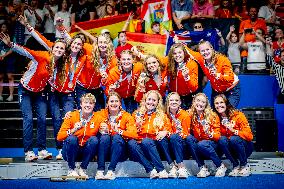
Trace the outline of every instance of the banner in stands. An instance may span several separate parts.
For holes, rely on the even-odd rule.
[[[168,31],[172,31],[172,22],[171,9],[171,5],[170,0],[147,0],[143,5],[142,10],[141,17],[145,22],[145,33],[149,33],[150,34],[152,33],[151,28],[151,24],[156,21],[157,22],[159,22],[161,27],[160,27],[162,32],[165,28]]]
[[[130,43],[132,45],[137,47],[139,51],[140,51],[144,54],[154,54],[158,56],[165,56],[166,46],[167,36],[165,35],[150,34],[138,33],[127,32],[126,35],[127,35],[128,43]]]
[[[75,24],[95,36],[99,34],[100,34],[102,29],[108,29],[110,32],[110,34],[113,39],[117,37],[118,31],[119,33],[122,29],[125,23],[128,18],[129,14],[125,14],[121,15],[115,16],[110,17],[93,20],[84,22],[77,23]],[[71,31],[71,35],[74,35],[79,32],[78,31],[76,28],[72,27]]]

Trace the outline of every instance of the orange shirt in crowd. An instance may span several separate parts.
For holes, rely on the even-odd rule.
[[[215,76],[210,74],[209,69],[206,67],[205,62],[205,61],[200,62],[200,65],[204,73],[210,81],[213,90],[220,93],[228,91],[234,87],[235,86],[236,86],[239,81],[239,80],[236,74],[233,72],[230,60],[225,56],[223,55],[219,55],[217,58],[215,63],[214,64],[216,69],[216,73],[220,73],[220,77],[218,78]]]
[[[138,136],[139,139],[150,138],[154,140],[156,140],[156,136],[159,131],[168,131],[170,135],[172,132],[172,128],[171,123],[169,119],[165,113],[163,113],[163,116],[159,117],[157,117],[157,113],[155,112],[154,112],[149,115],[146,112],[144,115],[140,115],[138,110],[133,113],[133,115],[135,120],[137,123],[137,119],[142,120],[143,120],[142,124],[143,125],[139,126],[137,124]]]
[[[177,113],[178,114],[174,115],[175,121],[170,115],[169,117],[170,121],[171,121],[173,134],[177,133],[178,134],[184,139],[189,135],[190,135],[191,119],[188,112],[184,110],[180,109]]]
[[[204,119],[204,115],[202,114],[199,119],[201,120],[197,121],[199,120],[194,120],[193,117],[192,112],[190,112],[191,122],[191,128],[193,132],[194,137],[199,141],[204,140],[211,140],[218,141],[221,135],[220,130],[220,120],[217,114],[213,112],[212,113],[210,116],[208,123],[209,125],[209,133],[212,133],[213,131],[213,135],[211,136],[205,133],[205,132],[201,123]]]
[[[137,129],[135,125],[135,122],[131,114],[123,110],[122,109],[116,118],[115,121],[118,127],[116,128],[112,128],[109,118],[109,114],[108,109],[102,109],[101,111],[97,112],[99,115],[99,125],[104,122],[105,123],[107,123],[110,135],[121,134],[124,139],[137,139],[138,137],[137,133]]]
[[[106,84],[106,88],[105,92],[107,96],[108,94],[110,85],[114,84],[118,86],[117,87],[114,91],[118,93],[122,98],[127,98],[133,96],[134,96],[136,88],[138,78],[143,68],[143,64],[139,62],[135,63],[134,62],[133,68],[129,74],[128,74],[124,72],[117,66],[111,69],[108,75],[108,78]]]
[[[260,28],[265,32],[266,35],[267,33],[267,28],[265,20],[261,19],[257,19],[253,24],[250,19],[249,19],[242,21],[240,24],[239,33],[241,34],[243,33],[245,29],[249,29],[250,28],[254,30],[255,31]]]
[[[229,119],[231,123],[235,124],[234,125],[233,129],[237,130],[238,132],[238,136],[239,136],[243,139],[247,141],[252,141],[253,137],[253,135],[250,127],[246,117],[245,116],[242,112],[238,111],[236,111]],[[230,137],[236,135],[228,129],[223,125],[221,123],[221,135],[230,138]]]
[[[79,142],[79,143],[80,146],[84,146],[87,140],[92,136],[96,136],[97,132],[98,134],[99,126],[99,117],[97,113],[94,113],[91,118],[89,122],[87,122],[85,126],[83,126],[79,129],[76,131],[75,131],[73,135],[77,137]],[[76,123],[81,121],[80,115],[80,111],[78,110],[77,110],[70,113],[70,117],[69,118],[65,118],[61,127],[58,133],[57,138],[58,141],[64,141],[69,135],[69,134],[74,127]]]

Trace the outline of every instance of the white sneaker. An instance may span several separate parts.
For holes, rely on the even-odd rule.
[[[240,168],[239,166],[235,167],[234,167],[232,171],[227,175],[230,176],[234,177],[239,176]]]
[[[105,176],[105,179],[110,180],[114,180],[116,177],[115,173],[113,171],[109,170],[108,170]]]
[[[210,173],[207,167],[206,166],[202,166],[198,174],[197,175],[198,178],[204,178],[210,175]]]
[[[52,159],[52,153],[48,153],[48,151],[46,150],[42,150],[38,152],[38,159],[48,160]]]
[[[74,177],[79,176],[76,170],[72,169],[69,169],[67,175],[69,177]]]
[[[98,170],[95,176],[95,179],[100,180],[105,179],[104,175],[104,171],[100,170]]]
[[[217,168],[216,172],[215,177],[224,177],[227,169],[227,167],[222,163],[220,167]]]
[[[165,179],[169,177],[167,171],[165,170],[162,171],[158,173],[159,175],[160,180],[161,179]]]
[[[9,102],[13,101],[13,95],[11,95],[5,100]]]
[[[80,167],[77,169],[77,171],[78,175],[84,177],[86,177],[86,179],[89,179],[88,175],[86,173],[86,169],[84,169]]]
[[[180,167],[182,168],[179,168],[177,172],[178,178],[188,178],[188,172],[186,168],[184,167]]]
[[[168,175],[169,178],[177,178],[177,170],[176,166],[172,166],[172,167],[169,172]]]
[[[59,148],[58,153],[56,156],[56,160],[63,160],[62,151],[62,149],[60,149]]]
[[[3,101],[4,100],[2,95],[0,95],[0,101]]]
[[[33,161],[38,159],[38,158],[33,151],[29,151],[25,153],[25,161]]]
[[[150,179],[158,178],[159,176],[158,171],[157,173],[156,169],[153,169],[150,173]]]
[[[246,177],[251,175],[250,165],[249,167],[248,163],[246,166],[241,167],[241,170],[239,172],[239,176]]]

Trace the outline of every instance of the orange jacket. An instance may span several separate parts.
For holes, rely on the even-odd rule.
[[[175,116],[176,120],[177,118],[178,123],[177,123],[169,116],[172,126],[173,134],[176,133],[178,133],[184,140],[189,134],[190,136],[191,119],[188,112],[184,110],[180,109]],[[181,131],[179,134],[177,128],[177,124],[180,124],[181,126]]]
[[[28,66],[28,70],[25,72],[20,81],[23,86],[28,90],[34,92],[38,92],[43,91],[46,86],[49,79],[50,79],[50,75],[47,69],[49,62],[50,64],[51,58],[49,52],[45,51],[37,51],[31,50],[27,48],[19,46],[20,45],[13,44],[12,50],[30,59],[31,59],[31,61]]]
[[[238,77],[235,74],[232,69],[232,68],[231,64],[229,60],[226,56],[220,55],[217,59],[215,63],[216,71],[217,74],[220,73],[220,77],[218,78],[215,76],[210,74],[209,70],[205,65],[205,61],[200,62],[200,65],[204,73],[210,81],[212,89],[215,91],[220,93],[228,91],[234,87],[239,81]]]
[[[233,128],[238,131],[238,136],[239,136],[243,139],[247,141],[252,141],[253,137],[253,135],[250,127],[246,117],[245,116],[242,112],[238,111],[237,111],[228,119],[235,124]],[[221,135],[230,138],[230,137],[236,135],[228,129],[223,125],[221,123]]]
[[[185,79],[181,71],[177,71],[177,75],[174,79],[171,77],[170,76],[169,87],[170,91],[175,92],[177,92],[179,95],[184,96],[195,92],[198,88],[198,67],[197,63],[193,60],[189,60],[186,64],[186,68],[187,67],[189,71],[189,75],[190,79],[187,81],[185,81]]]
[[[153,114],[149,115],[147,113],[144,115],[139,115],[138,111],[136,111],[132,114],[136,122],[138,118],[143,119],[143,122],[141,126],[142,127],[137,128],[138,130],[138,138],[141,139],[146,138],[150,138],[154,140],[156,140],[156,138],[157,132],[162,131],[168,131],[169,136],[172,132],[172,126],[170,121],[167,115],[165,114],[163,114],[162,118],[158,118],[156,117],[156,113],[151,113]]]
[[[73,134],[75,136],[78,138],[79,144],[80,146],[84,146],[87,140],[92,136],[96,136],[97,133],[99,129],[98,114],[96,113],[94,113],[92,117],[85,127],[84,126],[82,127]],[[68,118],[64,119],[63,123],[57,135],[57,140],[60,141],[64,141],[69,135],[67,134],[71,131],[70,130],[74,128],[75,124],[76,123],[80,121],[80,111],[77,110],[70,113],[70,118]]]
[[[165,69],[161,74],[161,85],[158,87],[153,77],[151,75],[149,79],[145,84],[145,91],[142,91],[138,88],[136,88],[135,95],[135,99],[138,103],[139,102],[142,100],[144,94],[149,91],[152,90],[158,90],[162,97],[164,97],[166,92],[168,80],[167,79],[167,70]]]
[[[81,86],[87,89],[96,89],[100,87],[101,85],[105,85],[105,83],[102,83],[101,80],[102,78],[99,71],[95,69],[93,64],[92,57],[92,50],[93,46],[89,44],[85,43],[83,48],[85,52],[86,52],[88,56],[86,64],[81,73],[81,74],[78,79],[77,83]],[[109,61],[106,71],[108,75],[109,73],[109,71],[116,66],[117,66],[117,60],[116,56],[114,56],[110,59],[110,63]]]
[[[108,75],[108,79],[106,85],[106,95],[108,95],[110,85],[118,83],[118,88],[115,89],[115,93],[116,92],[123,98],[127,98],[133,96],[134,96],[136,87],[137,81],[142,69],[143,69],[143,65],[140,63],[138,62],[133,65],[133,68],[130,74],[131,74],[131,78],[128,82],[128,80],[126,77],[126,73],[124,73],[120,70],[118,66],[115,67],[111,69]]]
[[[67,64],[64,66],[66,66],[65,75],[65,79],[64,83],[60,84],[58,76],[57,76],[55,81],[51,80],[49,82],[52,87],[59,92],[65,93],[69,93],[74,91],[76,84],[77,80],[81,73],[83,68],[84,68],[87,58],[88,60],[88,56],[85,52],[84,55],[79,57],[79,58],[76,63],[76,67],[72,82],[70,82],[69,74],[70,68],[71,67]],[[37,31],[35,31],[38,36],[45,44],[44,46],[47,45],[50,49],[54,44],[55,43],[48,40],[42,35]],[[69,85],[69,83],[72,83],[72,85]],[[69,62],[71,63],[71,59]]]
[[[213,135],[209,136],[210,135],[206,134],[201,123],[197,120],[194,120],[193,117],[192,113],[190,111],[191,123],[192,123],[191,128],[193,132],[194,136],[198,141],[205,140],[211,140],[218,141],[221,135],[220,130],[220,120],[217,114],[213,112],[210,116],[209,121],[209,133],[212,133],[213,131]],[[201,114],[200,118],[201,122],[204,118]]]
[[[112,136],[116,134],[121,134],[124,139],[137,139],[138,137],[137,133],[137,129],[135,125],[135,122],[132,116],[127,112],[123,110],[122,110],[120,115],[116,118],[116,122],[118,125],[118,132],[117,132],[111,127],[109,119],[109,114],[107,109],[102,109],[101,111],[97,112],[99,116],[99,125],[104,122],[108,124],[108,128],[110,133]]]

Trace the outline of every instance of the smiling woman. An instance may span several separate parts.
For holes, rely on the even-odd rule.
[[[122,104],[121,98],[118,93],[114,92],[110,92],[108,95],[106,108],[99,112],[100,117],[99,120],[100,134],[98,135],[100,143],[99,145],[98,162],[97,160],[98,165],[97,172],[95,178],[98,179],[107,179],[112,180],[116,178],[116,176],[114,172],[117,164],[121,161],[125,161],[128,157],[126,151],[128,143],[136,143],[133,139],[137,139],[137,130],[134,124],[134,120],[132,116],[128,113],[122,109],[121,102]],[[106,175],[104,175],[105,166],[105,162],[108,154],[112,153],[111,154],[110,163]]]
[[[214,100],[214,107],[221,120],[221,136],[218,143],[223,152],[233,165],[233,170],[228,174],[231,176],[248,176],[251,174],[249,166],[247,162],[247,159],[251,154],[253,150],[253,142],[252,144],[253,135],[248,122],[244,114],[233,107],[228,100],[225,95],[221,94],[216,96]]]
[[[157,147],[161,147],[162,151],[165,155],[167,161],[173,168],[173,161],[170,156],[168,142],[168,138],[172,132],[171,124],[167,116],[164,112],[163,101],[161,94],[156,90],[150,90],[144,95],[139,107],[133,114],[138,132],[138,137],[141,142],[139,146],[135,149],[142,155],[138,161],[143,165],[147,173],[150,172],[150,178],[168,178],[169,176],[165,169],[160,157]],[[149,154],[150,158],[146,158],[145,154]]]
[[[24,48],[16,44],[11,42],[9,36],[1,32],[0,36],[1,40],[7,45],[14,51],[30,59],[31,59],[28,69],[24,74],[20,81],[18,92],[19,94],[19,100],[20,106],[23,116],[23,138],[25,157],[25,161],[32,161],[38,159],[48,159],[52,158],[52,154],[48,153],[46,149],[46,123],[47,101],[46,97],[47,91],[47,87],[48,81],[53,82],[57,81],[60,85],[64,81],[65,71],[65,63],[66,59],[65,52],[66,44],[62,41],[57,41],[52,48],[51,52],[45,51],[34,51],[27,48]],[[39,152],[37,157],[34,153],[32,147],[33,129],[33,111],[37,111],[37,129],[38,133],[37,142]],[[57,66],[55,69],[55,64]],[[59,124],[58,131],[60,127]]]

